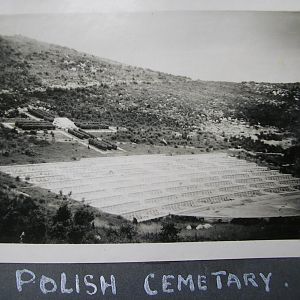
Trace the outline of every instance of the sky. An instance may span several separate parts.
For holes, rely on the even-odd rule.
[[[85,0],[83,5],[83,0],[14,0],[6,1],[0,0],[0,34],[8,35],[19,34],[40,40],[66,46],[102,57],[129,64],[178,75],[182,75],[201,80],[242,81],[293,82],[300,81],[300,12],[267,12],[215,11],[213,5],[219,1],[210,0],[211,11],[199,11],[199,3],[208,3],[203,0],[171,0],[145,0]],[[268,1],[259,0],[267,7]],[[278,0],[272,0],[273,5]],[[234,4],[238,1],[229,1]]]

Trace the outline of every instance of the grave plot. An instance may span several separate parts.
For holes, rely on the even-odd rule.
[[[260,167],[254,163],[228,156],[224,153],[206,153],[208,154],[171,156],[159,155],[145,155],[110,157],[89,158],[78,161],[24,165],[0,166],[0,171],[16,176],[33,184],[57,193],[68,194],[75,200],[83,201],[105,212],[120,215],[131,220],[135,217],[139,222],[172,214],[202,217],[259,217],[290,216],[299,215],[300,209],[300,192],[297,188],[300,184],[300,179],[295,178],[288,174],[283,174],[265,167]]]
[[[245,218],[266,218],[280,216],[294,216],[300,214],[299,208],[300,194],[300,190],[290,192],[283,192],[274,196],[267,194],[257,195],[256,197],[248,198],[237,198],[227,203],[222,202],[215,205],[202,206],[197,208],[191,208],[188,210],[177,213],[178,215],[220,219]]]

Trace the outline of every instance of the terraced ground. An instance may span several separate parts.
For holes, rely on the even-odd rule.
[[[212,218],[244,218],[290,216],[300,215],[300,179],[252,163],[229,156],[225,153],[208,153],[210,154],[169,156],[161,155],[145,155],[87,158],[79,161],[21,165],[0,166],[0,170],[16,177],[27,180],[33,184],[57,193],[69,194],[73,199],[85,202],[108,213],[120,215],[130,220],[135,218],[139,221],[145,221],[171,214]]]

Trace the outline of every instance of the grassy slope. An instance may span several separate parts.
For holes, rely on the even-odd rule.
[[[118,111],[126,111],[127,115],[145,114],[144,118],[139,123],[151,120],[151,115],[155,115],[153,120],[163,124],[169,122],[178,123],[184,126],[194,125],[207,118],[217,118],[222,114],[234,116],[238,107],[250,101],[263,101],[267,103],[271,98],[279,101],[280,97],[275,96],[271,93],[273,89],[287,87],[291,90],[299,90],[299,84],[259,84],[261,85],[238,83],[193,81],[186,77],[176,76],[112,62],[66,48],[39,42],[18,36],[0,38],[1,69],[17,80],[6,80],[2,79],[0,89],[15,89],[33,100],[35,96],[41,101],[52,105],[58,110],[67,111],[67,107],[83,108],[91,116],[98,116],[105,119],[110,115],[112,121],[118,124]],[[57,87],[74,86],[85,88],[76,92],[60,90],[61,99],[58,98],[59,92],[47,91],[48,99],[42,98],[45,92],[37,93],[28,93],[22,89],[33,90],[38,87],[45,89],[55,86]],[[19,81],[20,67],[21,66],[24,80]],[[94,84],[94,87],[87,88],[87,84]],[[11,61],[15,61],[15,65],[11,65]]]
[[[19,36],[13,37],[0,37],[0,68],[1,72],[0,83],[0,90],[9,90],[9,94],[2,94],[0,107],[3,111],[10,107],[26,103],[39,101],[62,115],[74,118],[99,120],[113,125],[126,126],[164,127],[182,130],[189,129],[193,126],[201,127],[207,121],[214,121],[223,116],[249,120],[253,123],[258,122],[287,128],[295,132],[299,132],[299,102],[294,97],[300,97],[300,84],[265,84],[193,81],[186,77],[176,76],[121,64],[102,59],[67,48],[39,42]],[[274,90],[287,90],[285,96],[272,94]]]
[[[0,161],[1,165],[14,164],[39,163],[48,162],[77,160],[86,157],[94,157],[99,156],[99,153],[76,142],[65,142],[52,140],[50,132],[42,136],[32,135],[28,133],[17,133],[16,131],[6,128],[0,124]]]
[[[157,136],[165,130],[164,137],[169,143],[174,144],[169,138],[172,130],[182,132],[190,132],[195,126],[202,132],[200,139],[207,140],[208,145],[216,144],[216,148],[229,147],[231,144],[219,142],[222,140],[221,132],[215,132],[211,135],[208,125],[221,121],[222,117],[238,118],[239,121],[244,120],[257,124],[269,125],[279,127],[281,131],[288,130],[292,135],[299,138],[300,128],[300,100],[300,83],[288,84],[210,82],[189,80],[189,78],[167,74],[120,64],[75,51],[67,48],[44,43],[18,36],[12,37],[0,37],[0,66],[1,70],[0,83],[0,88],[8,93],[0,93],[0,112],[27,103],[39,104],[49,108],[60,115],[76,119],[100,121],[111,125],[122,126],[133,129],[132,140],[140,136],[139,142],[144,143],[148,141],[158,144],[159,140]],[[124,136],[118,136],[119,140],[124,140]],[[225,127],[231,127],[230,123]],[[198,147],[200,143],[193,145]]]

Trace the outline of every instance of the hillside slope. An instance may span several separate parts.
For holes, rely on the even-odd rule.
[[[113,133],[98,133],[100,137],[120,144],[126,151],[122,155],[159,153],[176,154],[191,154],[236,148],[237,155],[300,177],[300,83],[280,84],[246,82],[240,83],[195,81],[188,78],[125,65],[59,46],[47,44],[20,36],[0,36],[0,165],[53,162],[79,160],[84,157],[102,156],[96,152],[60,134],[58,130],[50,131],[18,131],[13,127],[17,119],[24,116],[17,108],[32,105],[47,109],[55,116],[64,116],[76,121],[97,121],[115,127]],[[0,173],[0,212],[3,217],[0,221],[0,237],[2,242],[77,243],[145,242],[261,239],[272,238],[294,238],[299,236],[299,218],[281,218],[272,222],[260,221],[256,224],[245,224],[241,219],[235,224],[217,224],[211,229],[196,232],[199,220],[173,217],[146,224],[133,224],[116,215],[105,214],[91,208],[83,198],[81,202],[71,200],[71,194],[55,194],[20,180],[19,176],[13,178]],[[170,228],[176,231],[170,239]]]
[[[281,84],[246,82],[240,83],[195,81],[185,77],[177,76],[126,65],[100,58],[63,47],[40,42],[20,36],[1,36],[0,41],[0,113],[3,118],[10,109],[29,104],[42,106],[50,110],[56,115],[69,117],[74,120],[90,120],[103,122],[111,126],[126,127],[127,133],[119,132],[110,138],[119,141],[130,141],[139,144],[167,144],[173,146],[190,146],[209,151],[240,146],[248,151],[271,152],[283,152],[292,145],[298,144],[300,128],[300,83]]]
[[[78,89],[83,88],[87,97],[74,96],[65,104],[63,100],[51,99],[47,101],[56,106],[83,106],[88,107],[93,117],[100,111],[100,117],[102,117],[102,110],[125,110],[131,112],[137,109],[148,116],[154,114],[161,118],[170,118],[187,125],[198,125],[197,121],[207,117],[217,118],[221,116],[242,117],[242,112],[237,109],[245,105],[249,100],[254,104],[262,103],[281,108],[288,114],[288,109],[292,110],[299,109],[299,104],[294,98],[299,96],[299,84],[268,84],[213,82],[194,81],[187,78],[124,65],[75,51],[67,48],[40,42],[20,36],[0,37],[1,76],[0,81],[0,89],[35,96],[38,90],[43,95],[53,94],[53,90]],[[281,103],[290,99],[293,103]],[[274,124],[274,119],[269,121]]]

